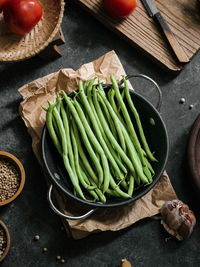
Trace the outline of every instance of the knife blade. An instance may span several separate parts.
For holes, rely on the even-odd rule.
[[[190,61],[188,57],[178,41],[160,12],[158,10],[153,0],[141,0],[141,2],[142,2],[150,17],[152,17],[158,22],[162,29],[177,58],[181,63],[186,63]]]

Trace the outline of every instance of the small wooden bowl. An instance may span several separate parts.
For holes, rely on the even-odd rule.
[[[58,31],[63,17],[64,7],[65,3],[64,0],[39,0],[42,6],[43,10],[43,14],[41,19],[37,25],[33,28],[31,32],[23,36],[21,36],[11,33],[6,26],[4,22],[3,16],[4,15],[0,14],[0,62],[14,62],[24,60],[34,56],[39,53],[50,44],[53,39]]]
[[[1,258],[0,257],[0,262],[4,261],[3,260],[6,256],[7,255],[10,248],[11,241],[10,240],[10,235],[8,230],[5,224],[1,221],[0,222],[0,227],[2,227],[5,232],[7,241],[6,240],[7,245],[6,243],[6,248]]]
[[[21,192],[24,186],[25,180],[25,172],[23,166],[19,160],[13,155],[7,152],[1,151],[0,152],[0,160],[4,160],[9,162],[15,166],[19,172],[20,176],[20,184],[18,189],[14,195],[10,198],[0,202],[0,206],[6,205],[7,204],[13,201]]]
[[[192,177],[193,182],[195,190],[197,191],[200,196],[200,114],[196,119],[191,129],[188,145],[187,154],[188,161],[190,174]]]

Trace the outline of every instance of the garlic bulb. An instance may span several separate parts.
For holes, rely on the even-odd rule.
[[[163,205],[161,209],[162,223],[167,232],[174,236],[179,240],[182,240],[188,238],[191,234],[196,223],[196,219],[194,213],[190,210],[189,209],[188,205],[184,204],[182,201],[178,200],[171,200],[173,201],[168,201]]]

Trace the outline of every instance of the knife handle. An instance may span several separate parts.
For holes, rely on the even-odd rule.
[[[175,36],[168,25],[163,17],[160,12],[157,12],[154,16],[154,18],[156,18],[162,29],[165,35],[173,50],[179,61],[179,62],[184,63],[190,62],[189,61],[189,59],[185,52],[177,40]]]

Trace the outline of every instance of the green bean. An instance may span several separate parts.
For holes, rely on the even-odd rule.
[[[59,114],[60,114],[60,110],[62,101],[61,96],[60,97],[59,93],[55,94],[57,95],[56,103],[56,107]]]
[[[115,179],[116,177],[117,181],[117,185],[122,185],[125,190],[128,190],[128,186],[125,180],[126,179],[126,175],[122,178],[120,179],[118,176],[117,178],[113,168],[112,167],[111,165],[110,169],[112,176],[113,174]]]
[[[102,135],[103,139],[104,139],[109,151],[119,167],[124,173],[127,173],[127,171],[125,167],[116,153],[116,152],[113,148],[108,139],[104,131],[98,116],[95,109],[92,99],[91,91],[88,91],[87,97],[88,95],[88,101],[91,107],[99,126],[99,129]],[[93,86],[92,90],[93,94],[94,98],[95,96],[96,88]],[[118,174],[118,169],[117,172]],[[120,175],[119,176],[120,178]]]
[[[111,196],[118,197],[122,197],[118,194],[120,193],[118,193],[114,190],[110,189],[107,189],[106,193]]]
[[[53,126],[53,110],[55,106],[56,105],[51,103],[51,102],[47,102],[49,103],[49,108],[46,114],[46,125],[49,133],[56,148],[61,156],[62,156],[62,148],[59,141]]]
[[[72,127],[71,127],[70,131],[71,135],[73,150],[74,154],[75,166],[77,174],[78,177],[80,182],[81,182],[82,186],[89,191],[94,189],[98,186],[90,186],[90,184],[87,184],[82,176],[80,169],[79,163],[78,148],[77,144]]]
[[[127,132],[122,123],[118,120],[118,123],[121,124],[122,131],[124,135],[127,146],[129,153],[129,155],[134,166],[136,171],[138,174],[143,183],[149,183],[147,177],[144,175],[141,163],[138,156],[134,146],[130,139],[130,138]]]
[[[134,187],[134,179],[133,175],[130,175],[129,179],[129,183],[128,196],[129,194],[132,198]]]
[[[125,78],[126,77],[123,77],[124,85],[125,86],[124,89],[126,98],[129,106],[135,118],[138,128],[141,139],[145,150],[149,158],[153,161],[157,161],[155,157],[153,155],[149,148],[146,138],[144,134],[143,128],[140,119],[140,117],[135,107],[131,98],[127,82]]]
[[[64,164],[69,176],[72,183],[77,193],[85,200],[87,200],[84,195],[77,181],[73,171],[70,165],[68,157],[67,141],[63,123],[59,113],[58,112],[56,107],[54,107],[53,110],[53,116],[55,117],[60,133],[62,143],[62,147],[63,153],[62,151],[63,160]]]
[[[60,107],[61,114],[63,121],[63,122],[66,138],[68,151],[69,161],[72,169],[77,180],[78,183],[78,178],[75,165],[74,156],[72,148],[71,140],[70,136],[69,125],[67,114],[66,112],[63,104],[61,100]]]
[[[138,161],[138,156],[134,146],[130,139],[126,130],[121,122],[113,110],[111,106],[106,97],[103,96],[99,90],[99,93],[102,98],[103,98],[104,102],[108,108],[111,115],[116,124],[120,125],[123,133],[127,148],[129,152],[129,155],[136,171],[139,175],[139,176],[144,183],[148,183],[148,181],[145,175],[144,175],[142,167],[139,165],[141,164],[139,160]]]
[[[99,182],[102,181],[103,181],[103,171],[100,165],[93,149],[89,141],[84,127],[74,106],[72,103],[72,102],[68,97],[64,91],[63,90],[63,95],[66,103],[72,115],[75,120],[81,134],[83,141],[88,152],[91,158],[95,165],[97,172],[98,172]]]
[[[135,131],[131,120],[124,102],[123,102],[119,89],[117,82],[112,74],[110,78],[112,83],[112,84],[115,91],[116,97],[120,107],[121,107],[122,112],[124,116],[124,118],[126,122],[129,133],[132,137],[134,145],[136,148],[136,149],[138,152],[143,165],[145,165],[144,160],[144,155],[143,155],[141,147]]]
[[[90,182],[87,176],[83,170],[82,169],[80,165],[80,171],[82,176],[86,183],[90,184]],[[98,196],[94,190],[90,190],[87,192],[93,196],[95,201],[99,201],[99,197]],[[98,186],[94,185],[95,188],[98,188],[96,187]]]
[[[120,128],[119,125],[114,122],[112,117],[111,117],[107,107],[102,99],[103,98],[99,98],[100,102],[102,105],[105,111],[106,108],[108,114],[109,114],[110,119],[109,124],[111,120],[113,124],[113,128],[116,129],[118,137],[119,137],[119,139],[121,146],[125,153],[126,153],[126,147],[124,138]],[[113,129],[112,132],[114,132]],[[111,128],[112,130],[112,127]]]
[[[105,192],[109,186],[109,167],[107,159],[105,154],[104,151],[99,143],[99,142],[91,129],[89,125],[82,109],[79,103],[75,100],[74,101],[74,106],[75,106],[80,119],[90,140],[93,144],[93,145],[99,154],[100,155],[103,168],[104,172],[104,182],[103,180],[99,180],[99,189],[101,185],[103,182],[103,192]],[[92,117],[90,115],[90,119],[92,118],[92,123],[94,120],[94,118]]]
[[[101,104],[103,108],[105,116],[107,120],[108,124],[109,125],[114,137],[115,137],[116,140],[118,138],[117,131],[115,127],[115,125],[112,119],[106,106],[107,105],[103,104],[105,103],[100,101]],[[122,140],[120,140],[123,144],[123,138],[120,134],[120,138],[122,138]],[[104,94],[106,98],[105,92],[101,91],[103,94],[104,92]]]
[[[102,203],[106,203],[106,198],[102,191],[98,188],[96,188],[95,191],[99,197]],[[84,167],[82,163],[83,162],[80,162],[80,166],[82,174],[84,173],[82,172],[86,171],[84,169]],[[96,185],[94,181],[92,180],[90,176],[88,176],[88,178],[92,185]]]
[[[125,123],[122,117],[118,111],[116,104],[114,99],[115,91],[111,88],[108,93],[108,98],[111,105],[116,114],[120,120],[123,124],[124,126],[125,124]]]
[[[120,186],[117,186],[111,174],[110,176],[110,184],[111,186],[121,197],[126,198],[130,198],[130,196],[126,193],[122,191],[119,187]]]
[[[147,166],[148,165],[144,166],[143,165],[143,169],[144,173],[148,179],[150,184],[152,181],[152,175],[150,171]]]
[[[155,172],[150,163],[145,156],[144,161],[145,159],[145,164],[146,164],[148,168],[154,176]]]
[[[89,96],[89,102],[86,97],[86,96],[82,90],[82,88],[79,89],[83,104],[87,113],[90,117],[91,123],[92,121],[93,128],[98,139],[105,153],[105,154],[110,162],[116,173],[116,177],[117,176],[121,179],[125,178],[124,177],[124,176],[121,172],[115,160],[112,155],[110,150],[109,150],[107,145],[101,133],[101,129],[98,124],[95,116],[93,116],[93,113],[90,104],[92,99],[91,98],[91,89],[95,98],[96,92],[96,91],[94,87],[93,86],[93,91],[91,86],[88,86],[87,92]],[[78,103],[75,103],[79,109],[81,109],[78,107]],[[93,138],[94,140],[94,137]]]
[[[95,183],[98,184],[98,178],[92,168],[89,162],[87,157],[86,156],[83,148],[82,145],[79,135],[77,127],[74,121],[72,119],[72,124],[74,133],[78,146],[78,151],[81,158],[84,166],[89,175],[90,175]]]
[[[122,100],[124,100],[124,95],[125,97],[124,89],[121,94]],[[118,112],[120,112],[120,108],[121,109],[119,105],[118,110]]]
[[[47,112],[48,111],[48,107],[44,106],[41,106],[43,110]]]
[[[93,103],[92,98],[91,91],[92,93],[92,88],[95,88],[95,86],[91,87],[92,86],[88,87],[86,92],[88,101],[92,110],[93,113],[98,124],[99,128],[101,132],[101,134],[103,130],[100,122],[98,117]]]
[[[54,117],[53,116],[52,123],[53,121],[53,126],[55,129],[56,133],[58,136],[59,138],[59,131]],[[48,111],[48,107],[44,106],[42,106],[43,110],[47,112]]]
[[[94,102],[95,108],[97,112],[99,118],[102,126],[108,138],[113,146],[114,147],[130,170],[130,171],[134,171],[134,168],[131,162],[125,153],[116,140],[113,135],[108,126],[106,120],[105,122],[104,116],[98,101],[94,98]]]

